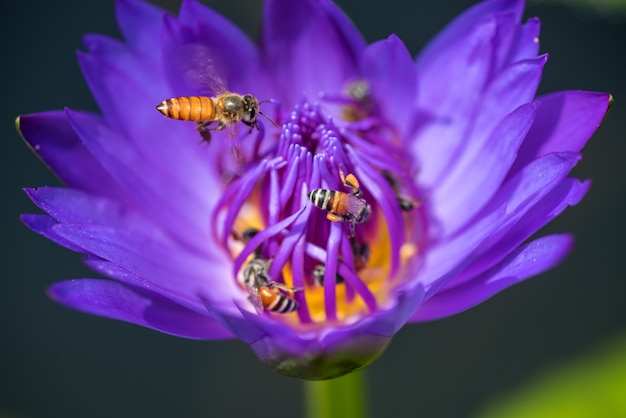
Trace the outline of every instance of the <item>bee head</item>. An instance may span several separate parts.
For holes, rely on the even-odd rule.
[[[360,224],[365,222],[370,218],[371,214],[371,205],[367,204],[363,206],[363,207],[356,215],[354,221],[355,219],[355,222]]]
[[[248,94],[243,96],[244,108],[243,122],[249,125],[255,125],[258,109],[258,103],[256,99],[251,95]]]

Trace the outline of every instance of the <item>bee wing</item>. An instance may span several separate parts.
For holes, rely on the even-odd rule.
[[[367,202],[364,200],[358,197],[350,195],[347,199],[346,204],[346,209],[347,207],[349,213],[354,214],[356,214],[367,206]]]
[[[264,311],[263,305],[260,293],[259,286],[254,286],[247,284],[246,285],[249,294],[249,298],[256,310],[259,314],[263,313]]]
[[[224,65],[218,65],[218,54],[205,45],[197,43],[190,43],[182,46],[177,53],[180,70],[186,83],[195,90],[204,95],[213,96],[221,94],[227,91],[227,75],[228,71]]]

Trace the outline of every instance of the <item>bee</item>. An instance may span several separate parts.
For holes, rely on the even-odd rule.
[[[251,259],[246,265],[237,280],[248,290],[250,300],[259,314],[266,310],[271,312],[282,313],[286,313],[294,311],[298,309],[298,302],[281,292],[291,293],[299,289],[290,288],[280,283],[274,282],[267,274],[270,261],[262,258],[260,245],[254,252]],[[261,231],[254,227],[249,227],[241,232],[233,231],[233,237],[238,240],[244,243],[248,242]]]
[[[350,243],[354,259],[354,267],[356,272],[358,272],[366,267],[370,257],[370,246],[366,243],[357,244],[355,237],[350,237]],[[315,284],[322,287],[324,281],[325,267],[323,263],[318,263],[313,269],[311,274]],[[345,279],[337,272],[335,284],[340,284],[345,282]]]
[[[342,183],[352,191],[348,193],[335,190],[319,189],[314,189],[308,193],[309,200],[317,207],[328,212],[327,219],[334,222],[350,222],[351,236],[354,236],[354,230],[355,224],[361,224],[367,221],[371,215],[371,207],[364,199],[360,197],[361,193],[359,187],[359,182],[353,174],[349,174],[345,178],[341,168],[339,171]]]
[[[270,261],[257,257],[251,260],[245,267],[243,271],[243,281],[249,293],[251,301],[259,314],[267,311],[283,314],[298,310],[298,302],[291,297],[281,292],[286,292],[291,293],[297,289],[290,288],[279,283],[272,281],[267,274],[267,271]]]
[[[313,269],[311,273],[314,283],[318,286],[323,286],[324,281],[325,269],[325,265],[319,262]],[[336,275],[335,284],[340,284],[345,282],[345,280],[338,272]]]
[[[371,93],[371,85],[365,80],[357,79],[348,84],[344,92],[351,102],[342,107],[342,118],[349,122],[356,122],[366,118],[371,113],[374,104]]]
[[[177,97],[164,100],[156,106],[157,110],[166,117],[177,120],[196,122],[196,127],[203,141],[209,143],[211,138],[211,132],[224,130],[228,126],[241,122],[252,129],[257,128],[257,114],[263,115],[274,127],[278,127],[275,122],[258,109],[260,104],[257,98],[249,94],[241,95],[230,92],[225,92],[214,97],[204,96],[193,96]]]
[[[357,272],[365,268],[370,258],[371,253],[370,248],[368,244],[364,242],[359,244],[354,237],[351,237],[350,242],[354,259],[354,267]]]
[[[402,194],[401,188],[397,179],[389,171],[383,170],[382,175],[391,187],[394,192],[396,199],[401,210],[405,212],[409,212],[421,203],[419,200],[408,197]]]

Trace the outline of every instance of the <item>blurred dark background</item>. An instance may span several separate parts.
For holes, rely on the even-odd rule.
[[[21,140],[13,126],[16,115],[66,107],[97,110],[74,58],[84,33],[95,32],[118,36],[113,1],[34,0],[4,4],[0,16],[4,56],[0,126],[6,150],[2,152],[3,228],[3,276],[0,282],[0,417],[205,417],[212,416],[299,417],[303,398],[301,382],[277,375],[258,362],[248,347],[239,341],[205,342],[180,339],[124,323],[77,313],[51,302],[43,290],[53,282],[66,278],[94,276],[81,263],[78,256],[31,232],[18,221],[19,213],[36,211],[20,188],[58,183]],[[451,418],[472,416],[486,404],[526,384],[543,370],[575,359],[616,336],[626,334],[626,241],[626,163],[626,25],[623,14],[605,14],[550,3],[529,3],[526,17],[539,16],[542,22],[541,50],[551,54],[539,92],[575,89],[610,91],[616,99],[612,111],[585,150],[583,159],[574,171],[578,177],[593,179],[593,187],[579,206],[566,210],[545,232],[570,231],[577,236],[577,244],[571,256],[558,268],[504,292],[480,306],[449,319],[404,327],[384,354],[367,371],[372,417],[426,417]],[[366,3],[361,0],[338,1],[370,42],[397,32],[414,55],[447,22],[474,2],[465,0],[426,2],[391,0]],[[259,28],[260,1],[218,0],[207,2],[255,36]],[[174,12],[179,2],[161,0],[155,2]]]

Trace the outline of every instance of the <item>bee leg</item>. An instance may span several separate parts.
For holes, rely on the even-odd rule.
[[[349,219],[345,216],[337,214],[333,212],[328,212],[326,217],[327,217],[328,220],[335,222],[344,222]]]
[[[273,281],[269,281],[267,287],[269,288],[273,288],[275,287],[286,292],[291,293],[304,290],[305,289],[301,287],[299,288],[289,287],[281,283]]]
[[[347,187],[351,189],[351,194],[355,196],[360,196],[360,187],[359,183],[357,179],[353,174],[348,174],[346,177],[340,167],[339,171],[340,177],[343,184]]]
[[[210,128],[211,122],[205,121],[201,121],[203,122],[197,122],[196,127],[196,129],[199,133],[203,142],[210,143],[211,137],[211,130]]]
[[[350,233],[349,237],[352,238],[356,237],[355,236],[355,221],[352,219],[350,219]]]
[[[350,223],[350,237],[354,237],[355,235],[355,224],[354,219],[348,216],[344,215],[340,215],[333,212],[328,212],[326,216],[328,220],[335,222],[342,222],[349,221]]]

